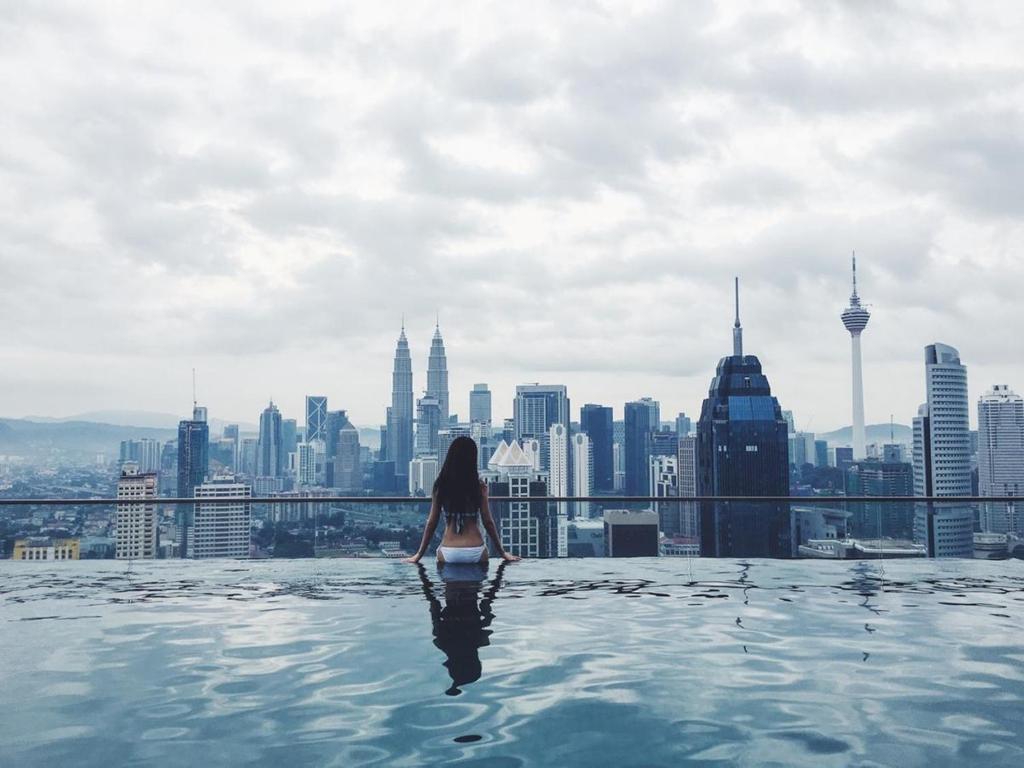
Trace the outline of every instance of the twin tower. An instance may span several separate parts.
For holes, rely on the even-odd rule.
[[[399,488],[404,487],[400,478],[405,476],[415,451],[414,422],[415,418],[412,363],[403,321],[394,359],[391,407],[387,408],[386,431],[382,445],[386,453],[386,460],[394,463],[396,479]],[[427,384],[424,400],[436,400],[439,424],[448,424],[450,414],[448,377],[445,349],[438,323],[436,323],[428,360]]]

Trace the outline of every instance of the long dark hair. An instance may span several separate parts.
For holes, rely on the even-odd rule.
[[[477,469],[478,453],[475,441],[466,436],[459,436],[451,443],[443,465],[437,476],[433,489],[439,505],[451,517],[455,519],[457,530],[461,530],[463,517],[475,515],[481,506],[481,496],[480,481]]]

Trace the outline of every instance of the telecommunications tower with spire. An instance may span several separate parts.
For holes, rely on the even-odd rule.
[[[852,257],[852,292],[849,306],[843,311],[841,318],[844,326],[851,336],[852,370],[852,405],[853,459],[860,460],[866,457],[866,447],[861,346],[861,335],[867,326],[871,314],[861,303],[857,290],[856,260],[855,253]]]

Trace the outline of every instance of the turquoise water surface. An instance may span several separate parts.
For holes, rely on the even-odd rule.
[[[1024,765],[1024,563],[964,561],[812,562],[661,559],[528,561],[480,572],[445,573],[387,561],[328,560],[304,561],[0,563],[3,630],[0,639],[0,765],[162,765],[505,766],[842,765]]]

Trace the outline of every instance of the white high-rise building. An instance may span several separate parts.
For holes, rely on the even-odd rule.
[[[678,461],[677,465],[678,471],[678,496],[683,497],[697,497],[697,453],[696,436],[679,437],[678,448]]]
[[[531,558],[558,554],[568,545],[562,546],[561,527],[564,516],[548,514],[547,503],[511,500],[492,505],[503,548],[510,553]],[[533,452],[524,450],[516,440],[508,443],[502,440],[488,462],[488,469],[480,475],[490,484],[491,496],[502,495],[512,499],[543,495],[548,495],[548,475],[537,470],[537,458]]]
[[[861,348],[861,335],[867,326],[870,316],[868,310],[862,306],[857,292],[856,271],[856,259],[854,255],[852,263],[853,289],[850,299],[850,304],[841,315],[842,322],[851,336],[852,374],[852,410],[853,454],[854,460],[861,460],[865,458],[866,445]]]
[[[316,483],[316,447],[310,442],[301,442],[296,446],[295,453],[295,481],[300,485],[312,485]]]
[[[624,447],[622,443],[616,442],[613,445],[613,491],[623,491],[625,486],[624,453]]]
[[[157,495],[157,474],[153,472],[140,473],[138,464],[131,462],[125,462],[122,467],[121,474],[117,487],[117,499],[133,503],[118,503],[116,515],[116,540],[115,555],[117,559],[151,559],[156,557],[158,532],[155,500]]]
[[[1005,385],[996,385],[978,400],[978,453],[979,495],[984,496],[1017,496],[1024,493],[1024,400]],[[992,503],[983,505],[981,517],[982,531],[995,533],[1024,533],[1024,516],[1016,503]]]
[[[962,365],[956,349],[943,344],[933,344],[926,348],[926,401],[915,420],[914,460],[915,470],[915,496],[969,496],[971,492],[971,445],[966,366]]]
[[[571,470],[569,454],[568,430],[564,424],[556,423],[549,428],[548,441],[550,454],[550,466],[548,492],[552,496],[569,496]],[[568,502],[558,502],[556,507],[558,515],[567,515],[568,507]]]
[[[251,533],[251,502],[245,499],[252,497],[252,489],[249,485],[235,482],[233,478],[218,477],[196,487],[194,493],[196,499],[234,498],[239,500],[230,502],[196,502],[195,507],[193,532],[189,539],[188,557],[196,559],[217,558],[246,558],[250,557]]]
[[[296,451],[296,479],[298,484],[302,486],[312,486],[318,483],[317,468],[323,463],[326,443],[318,438],[298,444]]]
[[[590,438],[586,433],[579,432],[572,436],[571,465],[572,463],[571,480],[572,493],[576,496],[590,496],[593,492],[594,464]],[[575,502],[575,519],[588,519],[591,515],[591,502]]]
[[[967,384],[967,368],[961,363],[957,349],[943,344],[933,344],[925,348],[927,402],[921,406],[913,422],[913,460],[915,497],[962,497],[971,495],[971,446]],[[915,539],[926,546],[930,556],[973,557],[973,512],[969,505],[944,505],[920,504],[915,512]]]
[[[412,460],[409,465],[409,485],[408,490],[410,495],[415,496],[419,495],[430,496],[433,491],[433,487],[439,468],[438,457],[431,455],[422,455]]]

